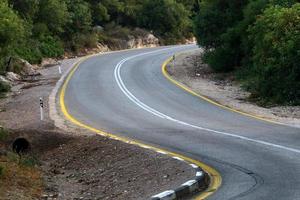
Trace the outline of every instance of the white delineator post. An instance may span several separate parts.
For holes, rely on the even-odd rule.
[[[173,67],[175,67],[175,60],[176,56],[174,54],[173,56]]]
[[[43,111],[44,105],[43,100],[41,96],[40,101],[40,118],[42,122],[44,119],[44,109]]]
[[[61,63],[62,62],[58,62],[58,66],[59,74],[62,74]]]

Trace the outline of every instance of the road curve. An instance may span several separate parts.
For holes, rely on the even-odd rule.
[[[92,57],[81,63],[69,82],[65,92],[65,104],[69,113],[79,121],[92,127],[130,138],[140,140],[146,143],[188,156],[212,166],[220,172],[223,180],[221,188],[208,199],[225,200],[233,199],[244,200],[271,200],[275,199],[292,200],[300,200],[300,129],[262,121],[220,108],[196,97],[179,88],[167,80],[161,73],[161,66],[164,61],[175,53],[195,49],[195,45],[164,47],[118,52]]]

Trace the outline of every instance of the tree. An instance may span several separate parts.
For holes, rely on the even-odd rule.
[[[243,18],[243,8],[248,4],[248,0],[233,1],[231,0],[204,0],[200,5],[200,11],[194,21],[194,32],[197,39],[199,45],[200,45],[206,49],[205,60],[211,67],[217,71],[223,72],[227,72],[232,70],[241,65],[242,57],[240,43],[241,45],[241,36],[240,32],[239,23]]]
[[[48,28],[53,34],[58,35],[64,32],[65,30],[65,26],[68,22],[70,17],[65,1],[61,0],[40,0],[40,6],[38,15],[37,20],[37,22],[46,24]]]
[[[39,9],[39,0],[10,0],[9,3],[11,6],[12,4],[13,9],[17,11],[22,18],[30,20],[33,20]]]
[[[147,29],[152,30],[159,36],[165,39],[167,43],[173,43],[185,37],[191,24],[189,17],[189,13],[181,3],[177,3],[173,0],[147,0],[143,5],[140,14],[138,18],[138,25]]]
[[[300,50],[300,25],[299,21],[300,17],[300,3],[296,3],[290,8],[286,8],[278,6],[273,6],[265,10],[263,14],[259,16],[254,25],[249,28],[250,38],[252,38],[254,42],[253,55],[253,70],[255,74],[256,80],[252,87],[253,92],[270,101],[278,103],[300,104]]]
[[[24,21],[8,6],[8,2],[5,0],[0,2],[0,62],[0,71],[3,71],[5,66],[5,61],[6,57],[11,56],[14,54],[14,50],[22,40],[24,40],[26,34],[24,26]]]
[[[106,7],[100,2],[94,7],[93,12],[93,18],[94,24],[99,24],[104,23],[108,21],[109,21],[110,17],[110,14],[109,16],[108,11]]]
[[[69,31],[69,32],[73,33],[78,32],[89,32],[87,31],[91,30],[92,20],[92,15],[90,7],[90,4],[83,0],[71,0],[67,2],[68,8],[68,10],[70,14],[70,20],[68,25]]]
[[[200,5],[200,10],[194,22],[195,26],[195,30],[194,32],[199,44],[200,45],[206,48],[216,48],[222,45],[222,35],[230,28],[234,26],[242,19],[243,15],[242,11],[244,6],[247,5],[247,0],[236,1],[228,0],[203,0]]]

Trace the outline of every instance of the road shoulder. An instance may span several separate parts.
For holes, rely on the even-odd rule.
[[[198,95],[202,96],[212,103],[218,104],[222,107],[224,106],[237,112],[250,116],[268,121],[272,121],[277,123],[300,127],[300,106],[277,106],[269,108],[262,107],[248,100],[250,94],[241,89],[241,86],[234,79],[232,74],[216,74],[205,64],[201,60],[202,49],[194,50],[176,55],[175,64],[174,67],[174,62],[167,62],[165,68],[165,75],[172,79],[179,84]]]
[[[43,183],[44,187],[41,195],[43,199],[74,199],[78,198],[89,199],[97,198],[104,199],[146,199],[157,193],[174,188],[189,180],[195,176],[195,170],[188,164],[165,155],[121,142],[96,135],[90,131],[79,128],[71,124],[63,122],[67,130],[55,126],[53,122],[49,117],[48,97],[55,86],[60,77],[57,66],[52,67],[41,70],[41,79],[29,87],[25,87],[15,94],[7,99],[1,100],[0,124],[8,128],[11,132],[9,141],[7,141],[6,150],[9,151],[11,142],[16,138],[20,137],[24,137],[30,141],[32,148],[32,153],[38,158],[39,162],[37,169],[42,172]],[[39,99],[41,96],[44,100],[45,110],[45,120],[40,122],[39,109]],[[63,71],[72,66],[77,59],[63,61]],[[14,195],[10,199],[17,199]]]

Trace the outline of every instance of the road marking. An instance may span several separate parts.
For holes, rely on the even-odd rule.
[[[72,68],[72,69],[67,76],[61,88],[59,95],[59,102],[61,111],[66,118],[68,120],[72,123],[82,128],[86,129],[104,137],[105,137],[123,142],[130,140],[132,145],[134,145],[157,152],[164,152],[170,156],[175,156],[183,159],[187,162],[193,163],[201,168],[210,175],[210,184],[207,189],[200,194],[194,199],[199,200],[203,200],[210,196],[215,192],[216,192],[221,185],[222,184],[222,180],[221,176],[218,171],[211,167],[199,161],[183,155],[176,153],[160,148],[146,144],[140,141],[128,138],[115,135],[93,127],[88,125],[81,122],[70,114],[66,106],[65,101],[66,90],[69,83],[72,77],[79,66],[82,62],[96,55],[91,55],[93,56],[88,56],[83,58],[76,63]]]
[[[197,169],[199,167],[197,165],[191,164],[190,163],[191,167],[194,167],[192,168]]]
[[[298,149],[293,148],[260,140],[253,139],[248,137],[238,135],[231,133],[216,130],[204,127],[198,126],[179,120],[160,112],[157,110],[149,106],[142,102],[128,90],[123,81],[121,75],[121,70],[124,63],[135,58],[151,54],[160,52],[169,49],[161,49],[163,50],[158,50],[145,53],[143,53],[128,57],[122,60],[115,66],[114,75],[116,81],[119,87],[124,94],[135,104],[144,110],[158,117],[186,126],[196,129],[204,131],[211,132],[215,134],[226,136],[251,142],[267,146],[284,150],[296,153],[300,153],[300,150]]]
[[[176,157],[172,157],[175,159],[181,161],[185,161],[183,159],[175,156]]]
[[[166,69],[168,62],[169,64],[172,60],[172,57],[171,57],[165,61],[162,66],[162,72],[165,77],[171,82],[180,88],[195,96],[196,96],[214,105],[233,112],[238,113],[245,116],[257,119],[263,121],[275,124],[287,126],[291,126],[290,125],[267,119],[261,116],[258,116],[234,109],[230,107],[223,105],[198,93],[197,93],[191,89],[174,79],[173,79],[167,71]]]

